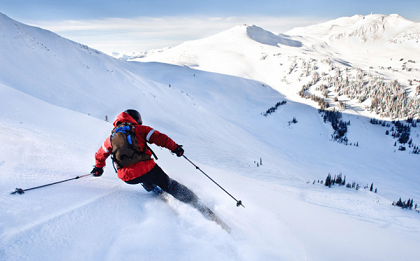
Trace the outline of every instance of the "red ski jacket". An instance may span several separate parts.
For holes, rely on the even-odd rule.
[[[114,128],[120,123],[124,122],[133,123],[135,132],[140,149],[142,150],[146,144],[146,142],[155,144],[173,151],[177,148],[177,144],[170,138],[166,135],[157,131],[150,127],[138,124],[131,116],[124,112],[121,112],[116,118],[113,124]],[[156,164],[152,158],[151,160],[143,161],[121,168],[117,171],[118,177],[124,181],[128,181],[141,176],[149,172]],[[95,154],[95,167],[102,168],[106,165],[106,160],[112,152],[112,148],[110,140],[111,135],[110,134]],[[151,150],[146,149],[145,153],[152,155]]]

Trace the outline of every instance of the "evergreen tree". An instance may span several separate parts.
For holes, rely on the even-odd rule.
[[[331,187],[331,174],[329,173],[327,177],[325,182],[325,186]]]
[[[336,183],[340,185],[342,185],[342,174],[340,173],[337,177],[335,181],[335,183]]]

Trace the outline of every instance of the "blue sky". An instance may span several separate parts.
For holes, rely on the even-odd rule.
[[[185,41],[199,39],[228,29],[240,24],[254,24],[272,32],[281,33],[298,26],[306,26],[346,16],[374,14],[398,14],[409,20],[420,22],[420,0],[319,0],[315,1],[305,0],[261,0],[257,1],[245,0],[214,0],[210,1],[196,0],[96,0],[0,0],[0,11],[13,19],[24,23],[41,27],[57,33],[62,36],[108,53],[115,51],[121,52],[128,51],[143,51],[177,45]]]

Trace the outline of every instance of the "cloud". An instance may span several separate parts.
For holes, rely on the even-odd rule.
[[[166,17],[148,17],[126,18],[108,18],[97,20],[83,20],[43,21],[38,21],[30,22],[30,24],[52,31],[62,36],[72,40],[89,46],[109,54],[113,52],[137,52],[174,46],[186,41],[199,39],[213,35],[241,24],[254,24],[274,33],[283,33],[295,27],[311,25],[326,21],[326,19],[295,17],[269,17],[265,16],[233,17],[211,17],[170,16]]]

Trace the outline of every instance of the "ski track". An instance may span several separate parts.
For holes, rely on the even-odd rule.
[[[400,209],[392,207],[390,202],[377,194],[366,190],[362,188],[358,191],[344,187],[332,188],[328,188],[334,192],[316,189],[314,190],[303,190],[300,194],[301,199],[305,202],[325,208],[330,209],[334,212],[349,216],[357,220],[370,223],[383,228],[391,227],[408,232],[420,232],[420,224],[417,219],[413,215],[411,222],[403,222],[402,219],[408,217],[406,216],[400,215]],[[366,208],[367,204],[372,206],[370,208]],[[412,214],[417,214],[413,212]]]
[[[116,186],[105,193],[106,194],[96,196],[88,199],[88,200],[77,203],[79,204],[72,205],[55,213],[50,213],[49,215],[43,216],[36,220],[18,227],[6,228],[3,232],[0,240],[4,240],[7,241],[14,237],[18,236],[20,234],[24,234],[37,227],[55,220],[70,214],[73,212],[81,210],[81,209],[89,207],[89,205],[97,204],[101,200],[102,200],[112,194],[115,194],[120,186]],[[18,197],[25,197],[30,196],[26,194],[31,193],[26,191],[24,195],[12,195]]]
[[[73,205],[67,206],[59,212],[53,213],[48,213],[37,220],[13,228],[5,229],[0,239],[2,243],[5,256],[14,257],[10,260],[33,260],[30,253],[34,251],[38,253],[36,260],[60,260],[61,253],[70,255],[64,259],[71,260],[83,260],[84,258],[91,259],[105,260],[106,254],[100,256],[103,251],[89,251],[81,253],[76,250],[79,245],[78,240],[87,241],[82,237],[87,237],[93,239],[91,235],[87,235],[90,226],[97,227],[99,231],[104,231],[108,236],[94,239],[102,241],[97,244],[102,247],[103,241],[108,241],[111,247],[118,238],[118,234],[129,231],[125,226],[124,220],[137,224],[141,224],[148,217],[142,214],[146,201],[143,197],[149,197],[136,191],[124,190],[120,186],[116,186],[105,193],[97,195]],[[49,247],[62,249],[62,251],[48,251]],[[109,212],[103,214],[102,209],[109,209]],[[121,211],[124,205],[128,210]],[[25,249],[20,249],[21,244],[25,246]],[[30,195],[17,195],[21,197]],[[64,250],[65,246],[69,249]],[[32,246],[37,249],[31,249]],[[115,210],[119,210],[115,214]]]
[[[7,257],[14,257],[7,260],[32,260],[31,253],[37,251],[36,260],[59,260],[63,254],[66,260],[121,260],[138,260],[138,253],[149,252],[145,249],[152,247],[157,251],[166,245],[167,249],[174,249],[168,254],[157,254],[164,259],[177,257],[176,249],[183,250],[183,243],[196,244],[200,249],[202,240],[228,240],[230,244],[218,243],[217,248],[225,249],[220,256],[224,260],[227,256],[225,252],[236,252],[231,237],[215,223],[206,219],[195,209],[172,198],[165,202],[153,193],[145,193],[141,185],[135,186],[126,186],[125,189],[119,185],[112,188],[108,192],[93,196],[76,204],[66,205],[60,212],[44,213],[39,219],[14,227],[5,229],[0,238],[2,245],[0,251]],[[100,241],[97,248],[81,253],[75,250],[83,243],[76,243],[80,240],[85,242],[95,238],[87,234],[91,226],[95,226],[107,236],[95,239]],[[194,251],[184,260],[195,260],[203,257],[200,251]],[[13,197],[30,197],[30,193],[28,192],[23,195],[7,195]],[[49,248],[58,248],[62,251],[49,251]],[[108,213],[103,213],[102,209],[110,209]],[[143,246],[137,242],[148,242]],[[132,253],[126,257],[124,253]],[[187,233],[186,239],[182,234]],[[26,249],[21,249],[22,244]],[[155,255],[148,258],[156,258]],[[55,196],[60,197],[59,193]]]

